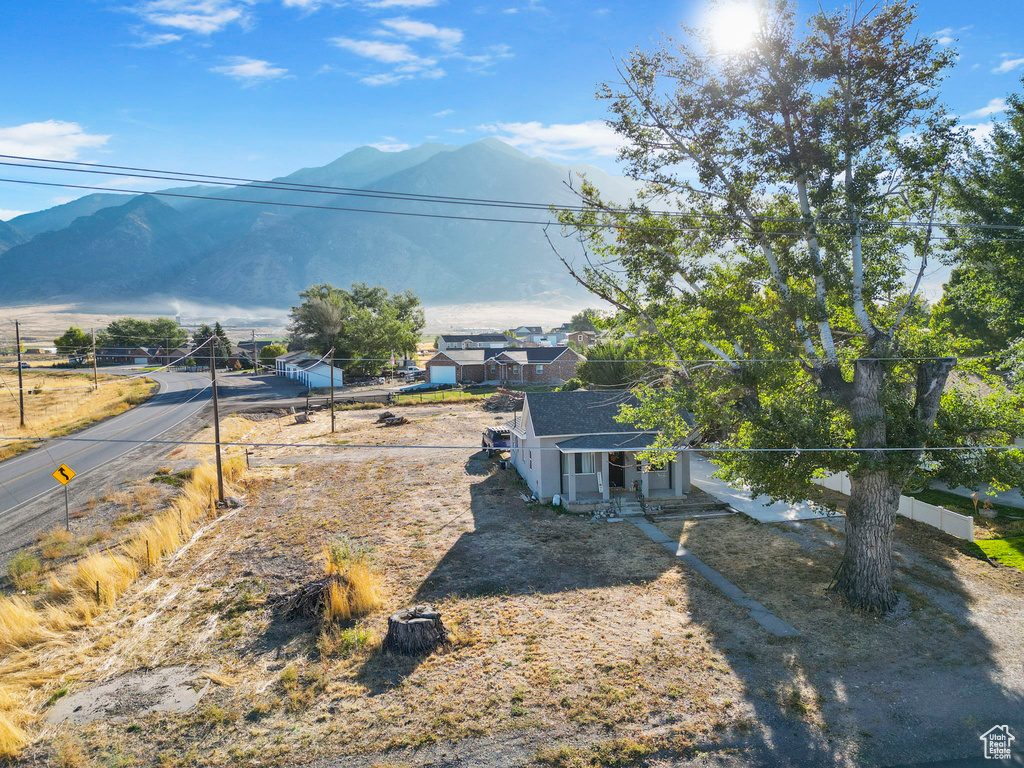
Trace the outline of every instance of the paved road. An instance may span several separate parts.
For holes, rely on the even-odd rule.
[[[157,372],[146,374],[161,385],[158,393],[140,406],[72,435],[73,440],[53,440],[16,457],[0,463],[0,550],[4,550],[11,531],[26,525],[38,512],[39,502],[60,493],[61,487],[50,474],[64,461],[79,475],[86,475],[138,448],[140,444],[129,442],[83,442],[88,438],[132,441],[156,439],[197,415],[210,404],[209,373],[181,373]],[[300,388],[293,382],[272,376],[229,375],[218,377],[218,393],[225,412],[263,404],[287,404],[301,402],[294,399]],[[126,368],[104,372],[129,373]]]

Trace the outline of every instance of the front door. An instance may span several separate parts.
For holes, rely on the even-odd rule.
[[[625,456],[624,452],[612,452],[608,454],[608,478],[609,488],[625,488],[624,480],[625,460]]]

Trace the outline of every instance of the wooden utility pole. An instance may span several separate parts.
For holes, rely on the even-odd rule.
[[[213,410],[216,465],[218,489],[218,499],[223,505],[225,498],[222,464],[218,398],[215,367],[216,359],[216,337],[212,335],[209,340],[210,346],[209,352]]]
[[[336,424],[335,423],[335,391],[334,370],[334,349],[332,348],[329,359],[330,365],[330,405],[331,427],[331,433],[335,433]]]
[[[19,321],[15,320],[18,377],[19,389],[19,409],[20,427],[24,429],[25,425],[24,391],[23,381],[21,343],[20,342],[20,326]]]
[[[252,351],[253,373],[254,376],[259,375],[260,372],[258,368],[258,358],[257,354],[256,345],[255,330],[253,329],[251,330],[252,338]]]
[[[98,377],[96,351],[96,339],[95,328],[91,329],[92,345],[92,362],[94,385],[94,390],[98,390]]]

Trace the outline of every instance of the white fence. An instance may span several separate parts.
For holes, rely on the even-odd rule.
[[[898,514],[940,529],[954,536],[974,542],[974,517],[953,512],[942,507],[929,504],[913,498],[900,495]],[[831,490],[846,494],[850,494],[850,481],[847,472],[840,472],[827,477],[814,479],[815,483]]]

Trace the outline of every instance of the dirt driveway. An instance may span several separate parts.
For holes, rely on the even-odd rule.
[[[410,425],[379,428],[374,410],[342,412],[333,436],[322,413],[312,424],[294,425],[291,418],[232,423],[229,434],[281,444],[257,450],[243,508],[225,517],[155,577],[145,578],[101,623],[75,639],[82,666],[65,685],[72,693],[140,668],[179,666],[207,670],[216,684],[188,714],[150,713],[118,721],[55,725],[27,756],[28,764],[75,764],[67,756],[133,765],[236,765],[409,766],[884,765],[980,754],[977,732],[1020,716],[1022,584],[950,547],[901,527],[901,587],[908,596],[907,615],[886,619],[851,615],[824,594],[840,545],[837,535],[813,526],[788,531],[731,519],[670,527],[696,553],[805,634],[797,640],[771,638],[727,599],[628,523],[596,524],[521,500],[522,481],[475,450],[482,428],[505,418],[472,405],[403,407]],[[351,624],[345,643],[324,647],[312,622],[282,619],[278,600],[321,573],[323,545],[343,534],[374,547],[386,594],[383,608]],[[422,601],[438,606],[453,635],[452,648],[419,661],[395,658],[377,651],[389,612]]]

